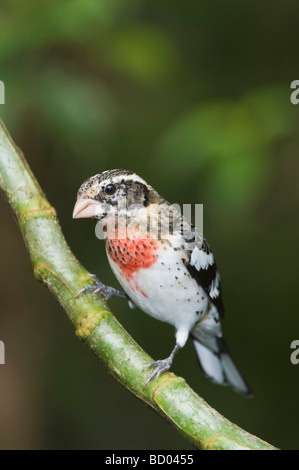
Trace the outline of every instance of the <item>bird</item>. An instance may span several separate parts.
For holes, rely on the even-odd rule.
[[[200,231],[150,185],[133,171],[121,169],[106,170],[87,179],[79,188],[73,212],[73,219],[92,218],[103,228],[107,256],[109,264],[123,291],[103,284],[94,274],[89,274],[95,283],[80,290],[77,295],[81,295],[89,291],[100,294],[108,301],[112,296],[126,297],[131,307],[136,306],[155,319],[168,323],[175,328],[175,345],[169,356],[165,359],[155,361],[145,366],[152,371],[144,385],[169,370],[178,351],[184,347],[189,337],[193,342],[200,367],[205,375],[215,383],[229,386],[235,391],[245,396],[252,396],[251,389],[237,368],[223,337],[221,322],[224,312],[220,277],[213,254],[206,239]]]

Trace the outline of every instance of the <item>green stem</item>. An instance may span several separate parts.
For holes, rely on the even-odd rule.
[[[151,371],[143,371],[143,367],[152,360],[131,337],[114,317],[104,302],[100,302],[89,293],[76,298],[76,292],[91,282],[87,272],[76,259],[70,250],[63,235],[54,209],[47,200],[21,152],[15,145],[4,126],[0,121],[0,187],[10,206],[18,222],[32,261],[35,277],[46,285],[51,290],[65,310],[75,329],[76,334],[101,360],[112,375],[136,396],[151,406],[170,422],[178,431],[196,447],[202,449],[275,449],[273,446],[246,432],[230,422],[213,409],[188,386],[184,379],[168,372],[161,375],[158,380],[152,381],[144,388],[145,381]]]

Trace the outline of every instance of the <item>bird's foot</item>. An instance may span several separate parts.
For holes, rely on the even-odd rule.
[[[156,376],[158,378],[163,373],[169,370],[173,362],[173,360],[175,356],[181,347],[177,342],[169,357],[163,360],[158,360],[147,365],[142,370],[152,367],[156,366],[155,370],[152,373],[146,381],[144,385],[144,389],[148,383]]]
[[[97,294],[101,294],[103,298],[107,301],[108,300],[113,296],[116,296],[124,298],[128,300],[130,305],[131,302],[129,298],[125,293],[118,290],[112,287],[104,285],[97,277],[96,275],[92,274],[88,274],[90,277],[94,279],[95,283],[96,284],[92,286],[88,286],[82,289],[77,293],[76,298],[80,295],[88,291],[93,291],[92,294],[93,295]]]
[[[142,369],[144,370],[148,368],[156,366],[155,370],[152,373],[146,381],[144,385],[144,387],[156,376],[157,380],[162,373],[168,371],[172,364],[173,360],[171,356],[163,360],[158,360],[147,365]]]

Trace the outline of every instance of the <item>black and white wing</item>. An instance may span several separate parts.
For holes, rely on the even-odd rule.
[[[196,279],[199,285],[204,289],[213,305],[216,307],[217,311],[211,309],[208,316],[202,321],[198,322],[191,332],[193,342],[200,365],[205,374],[214,382],[223,385],[229,385],[238,392],[246,396],[251,396],[252,393],[250,388],[238,370],[232,358],[223,338],[219,318],[224,312],[221,291],[221,287],[220,276],[217,269],[213,254],[206,240],[202,238],[194,228],[193,233],[194,237],[188,241],[190,249],[187,249],[188,256],[185,265],[192,277]]]
[[[193,229],[194,238],[188,241],[190,248],[187,252],[188,259],[185,261],[185,265],[191,275],[205,291],[208,295],[211,301],[217,308],[219,315],[223,317],[224,311],[222,298],[220,277],[214,258],[213,254],[205,238],[201,237],[195,229]]]

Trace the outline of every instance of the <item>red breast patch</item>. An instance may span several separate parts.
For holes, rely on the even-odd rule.
[[[158,248],[158,243],[156,239],[146,239],[134,238],[128,239],[107,239],[107,244],[106,246],[107,252],[110,257],[120,268],[123,276],[129,281],[132,279],[134,273],[142,269],[146,269],[153,265],[156,262],[157,256],[156,252]]]

